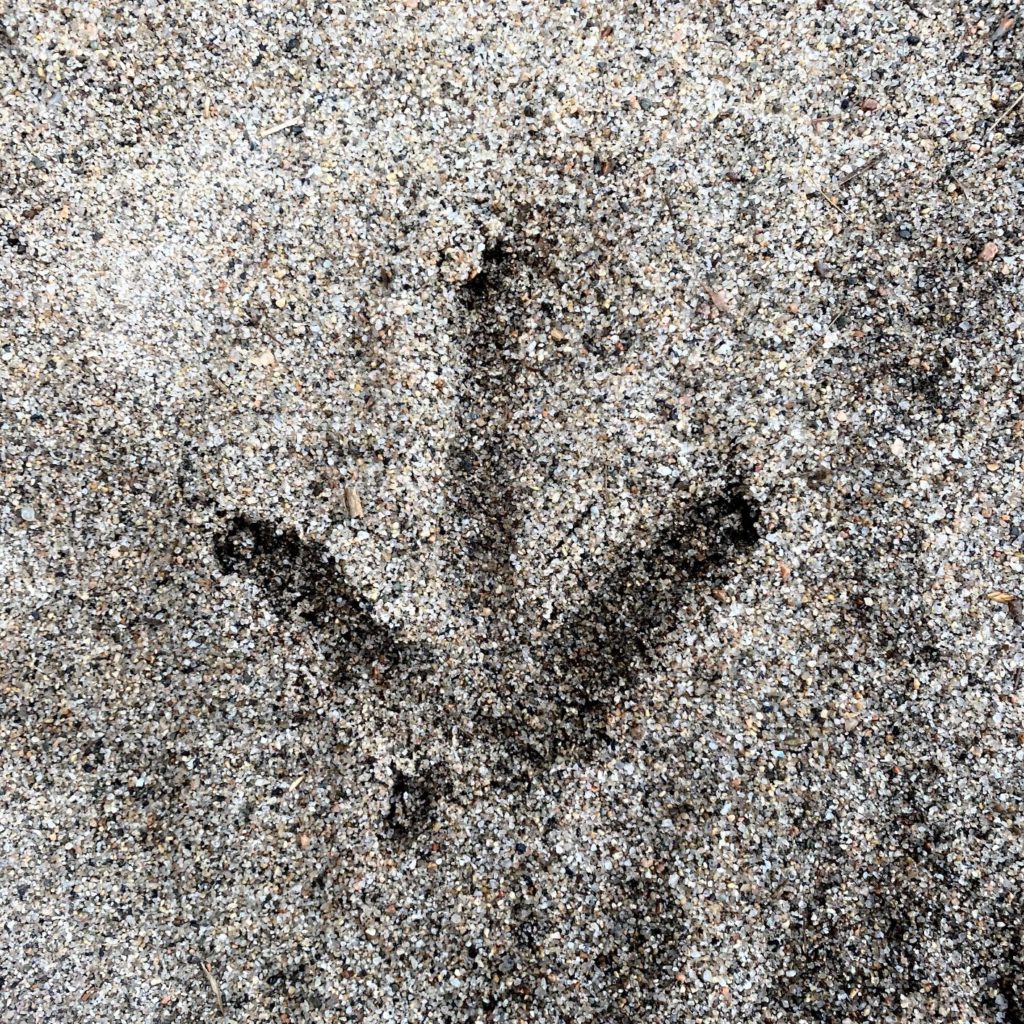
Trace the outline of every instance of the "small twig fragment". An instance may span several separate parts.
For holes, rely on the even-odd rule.
[[[838,202],[831,196],[822,189],[819,189],[818,194],[830,205],[839,212],[841,212]]]
[[[224,1016],[225,1008],[220,988],[207,963],[201,961],[200,965],[213,994],[215,1003],[220,1014]]]
[[[828,328],[830,328],[834,325],[843,317],[847,314],[850,308],[849,306],[848,306],[841,309],[832,319],[828,324]]]
[[[346,509],[349,516],[355,519],[361,518],[363,514],[363,509],[360,496],[356,487],[354,484],[347,484],[344,488],[344,496]]]
[[[1015,101],[1003,110],[993,123],[988,132],[989,135],[993,134],[995,130],[1024,100],[1024,92],[1022,92]]]
[[[703,285],[705,291],[708,297],[715,307],[721,312],[727,314],[732,314],[727,301],[723,293],[715,288],[708,279]]]
[[[1007,15],[1003,17],[1000,21],[997,27],[990,37],[993,44],[998,42],[1012,31],[1016,24],[1016,17]]]
[[[849,173],[839,180],[837,187],[842,188],[849,184],[879,164],[885,154],[879,153],[871,157],[866,162]]]
[[[300,127],[303,123],[301,118],[294,118],[269,127],[260,133],[260,138],[264,139],[294,127]]]
[[[954,174],[950,167],[948,167],[946,172],[949,177],[959,189],[962,195],[967,196],[969,195],[968,191],[962,180],[958,176]]]

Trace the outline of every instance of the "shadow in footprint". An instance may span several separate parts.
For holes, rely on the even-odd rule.
[[[456,546],[471,585],[493,589],[494,584],[507,582],[511,574],[510,558],[521,516],[517,481],[522,454],[509,442],[508,429],[516,394],[522,387],[523,367],[516,347],[522,310],[513,293],[521,265],[500,242],[483,253],[480,271],[463,286],[464,304],[468,320],[464,355],[464,377],[458,405],[459,439],[450,452],[454,514],[457,527]]]
[[[309,622],[336,651],[352,658],[365,658],[377,663],[397,663],[405,651],[391,632],[374,617],[370,603],[349,586],[339,566],[323,545],[302,539],[294,528],[282,526],[266,521],[235,517],[214,544],[215,555],[224,571],[251,578],[258,584],[276,613],[283,618],[298,616]]]
[[[409,775],[395,768],[388,806],[384,816],[384,828],[388,836],[399,845],[407,845],[432,827],[437,817],[437,804],[452,793],[452,785],[445,765],[434,764],[419,768],[415,775]]]
[[[613,705],[629,695],[639,674],[649,664],[656,650],[679,625],[679,614],[691,590],[698,585],[708,588],[722,582],[742,553],[757,544],[759,509],[738,486],[726,494],[683,509],[651,535],[643,535],[609,573],[585,594],[578,611],[564,621],[539,658],[543,667],[529,692],[517,694],[517,711],[488,723],[493,734],[514,752],[520,779],[565,754],[586,759],[611,742],[602,724]]]

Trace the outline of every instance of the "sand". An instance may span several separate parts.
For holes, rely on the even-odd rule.
[[[1024,117],[1020,12],[997,4],[445,2],[44,4],[10,0],[0,15],[0,1017],[7,1022],[831,1022],[1003,1022],[1024,1020],[1024,787],[1022,262]]]

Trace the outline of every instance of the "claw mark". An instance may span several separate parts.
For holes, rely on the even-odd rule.
[[[452,477],[457,481],[455,503],[461,559],[474,586],[493,588],[493,583],[506,581],[511,573],[510,560],[519,520],[516,510],[521,504],[516,483],[520,455],[509,442],[508,431],[513,396],[520,386],[521,367],[513,346],[518,333],[515,322],[518,312],[503,279],[516,273],[510,253],[499,243],[484,252],[481,270],[464,286],[471,323],[465,354],[465,379],[459,412],[460,436],[465,440],[451,451]]]
[[[500,240],[492,246],[483,251],[481,263],[481,270],[468,280],[464,286],[471,303],[482,299],[494,289],[500,276],[502,265],[508,260],[509,254]]]
[[[428,829],[436,818],[436,806],[439,800],[450,794],[451,788],[450,781],[443,766],[433,765],[422,770],[414,777],[396,769],[384,822],[387,831],[396,841],[403,842],[412,839]]]
[[[582,697],[593,697],[626,680],[634,666],[662,642],[675,624],[675,614],[686,588],[722,569],[735,552],[757,542],[756,509],[739,491],[686,511],[636,547],[586,603],[585,610],[562,628],[557,639],[558,652],[553,663],[558,675],[570,678]]]
[[[349,586],[336,562],[323,545],[303,540],[294,528],[277,526],[273,523],[238,517],[231,521],[226,532],[215,542],[214,551],[224,571],[250,576],[257,581],[280,616],[300,615],[330,639],[332,644],[352,654],[361,653],[378,661],[393,662],[399,658],[401,650],[392,633],[374,617],[370,604]]]
[[[544,667],[532,693],[520,695],[520,713],[501,720],[496,731],[532,766],[548,764],[565,751],[582,757],[611,742],[602,724],[609,708],[632,688],[635,676],[677,625],[679,609],[695,583],[712,584],[725,574],[735,557],[758,541],[758,509],[739,488],[726,495],[693,507],[676,516],[651,537],[642,538],[613,571],[581,601],[581,610],[562,624],[541,660]]]

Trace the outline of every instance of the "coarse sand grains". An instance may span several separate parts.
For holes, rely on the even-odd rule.
[[[1024,229],[1024,11],[1013,3],[469,0],[136,2],[8,0],[0,9],[0,1020],[5,1024],[517,1022],[863,1022],[1024,1022],[1024,565],[1021,233]]]

